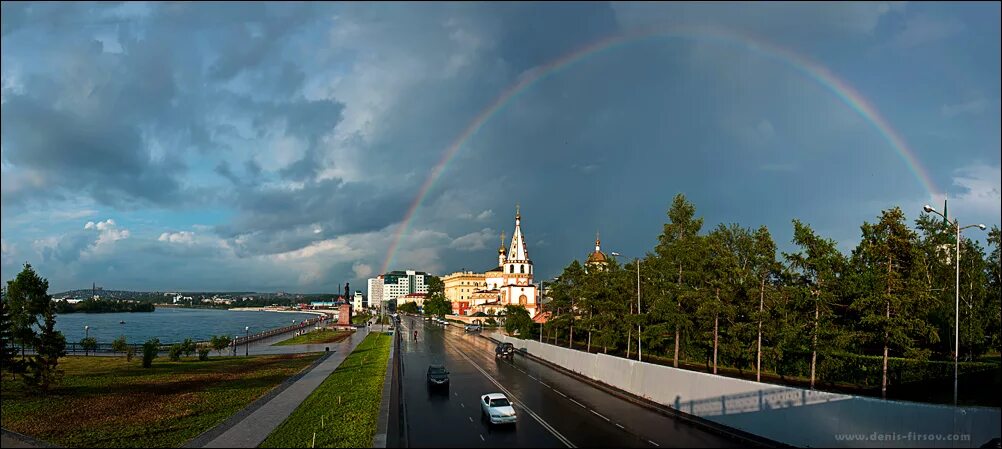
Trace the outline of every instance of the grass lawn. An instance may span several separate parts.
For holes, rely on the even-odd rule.
[[[151,369],[143,369],[139,357],[128,363],[124,357],[96,357],[70,356],[60,359],[59,368],[65,372],[62,382],[45,397],[27,394],[20,379],[14,382],[6,372],[0,386],[2,393],[2,427],[63,447],[176,447],[223,421],[283,381],[311,364],[320,354],[286,355],[243,357],[214,357],[207,361],[184,359],[179,362],[171,362],[162,357],[155,359]]]
[[[379,408],[392,337],[384,334],[373,333],[366,337],[330,376],[262,443],[260,447],[311,447],[313,436],[316,431],[315,447],[370,447],[376,431]]]
[[[334,343],[350,337],[352,331],[335,330],[325,329],[320,329],[305,334],[290,338],[274,344],[272,346],[296,345],[307,344],[313,344]]]

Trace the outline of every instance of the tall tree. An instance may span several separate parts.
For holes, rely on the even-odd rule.
[[[710,343],[705,345],[712,348],[712,372],[716,375],[718,360],[719,334],[719,323],[721,314],[729,315],[732,309],[728,300],[733,294],[734,276],[740,276],[737,272],[740,264],[734,247],[736,239],[741,238],[736,235],[741,230],[735,226],[729,228],[721,224],[708,235],[705,240],[706,255],[703,272],[705,276],[703,285],[707,288],[702,289],[696,313],[700,320],[706,326],[699,326],[710,338]],[[720,298],[722,290],[724,299]],[[708,325],[712,320],[712,326]]]
[[[835,300],[840,278],[846,263],[845,257],[837,250],[836,243],[830,239],[825,239],[817,235],[810,226],[802,223],[798,220],[793,220],[794,230],[793,243],[799,247],[799,252],[783,255],[795,276],[793,280],[795,287],[810,298],[813,311],[811,334],[810,387],[814,388],[815,384],[819,336],[825,335],[829,317],[832,313],[832,306]]]
[[[924,320],[920,312],[931,303],[929,293],[922,278],[923,255],[917,244],[917,236],[905,223],[905,216],[899,207],[884,211],[876,224],[865,223],[861,226],[862,240],[853,253],[854,274],[858,277],[859,296],[855,297],[851,307],[861,315],[861,323],[870,340],[883,347],[883,360],[881,392],[885,399],[888,380],[888,359],[892,348],[907,357],[927,358],[928,354],[916,342],[939,340],[935,329]]]
[[[428,295],[431,296],[438,294],[444,295],[444,283],[440,278],[436,276],[428,275],[425,280],[428,288]]]
[[[565,268],[552,285],[548,284],[548,294],[552,300],[546,306],[551,315],[552,330],[567,329],[568,347],[572,347],[574,325],[577,318],[577,310],[580,305],[575,303],[577,298],[580,298],[584,274],[584,269],[578,261],[574,260]]]
[[[686,306],[686,299],[696,296],[696,282],[700,275],[702,241],[698,234],[703,226],[703,218],[695,218],[695,206],[687,200],[683,194],[678,194],[674,198],[671,206],[667,213],[669,221],[664,224],[663,232],[659,235],[654,257],[648,257],[643,265],[654,268],[650,271],[651,289],[647,289],[656,304],[651,309],[660,322],[674,329],[674,341],[673,366],[678,367],[681,333],[692,327],[692,322]]]
[[[16,352],[14,348],[14,343],[13,324],[5,292],[0,302],[0,365],[9,370],[14,378],[22,371],[23,364],[16,357]]]
[[[758,284],[758,306],[757,313],[752,314],[757,324],[756,367],[756,380],[761,382],[762,343],[763,323],[768,317],[765,308],[766,289],[772,280],[777,279],[778,273],[781,268],[776,259],[776,246],[767,227],[762,226],[754,233],[754,243],[752,252],[751,269]]]
[[[1002,241],[1002,234],[998,226],[994,226],[989,233],[988,242],[992,250],[988,258],[987,266],[989,290],[988,296],[989,300],[988,308],[989,323],[986,330],[990,346],[996,352],[1002,352],[1002,316],[1002,255],[1000,255],[1000,241]]]
[[[522,305],[510,305],[505,306],[504,311],[505,319],[504,326],[504,330],[510,335],[518,334],[519,338],[526,339],[531,337],[533,323],[526,308]]]
[[[51,297],[47,294],[48,284],[47,280],[40,277],[34,270],[31,265],[26,263],[20,273],[12,280],[7,282],[7,291],[6,296],[11,313],[13,338],[22,348],[22,360],[26,363],[25,349],[35,344],[37,336],[36,330],[39,326],[39,319],[51,301]]]
[[[31,374],[28,380],[30,384],[43,393],[47,392],[52,386],[60,381],[63,373],[58,368],[58,359],[66,355],[66,340],[61,332],[55,330],[55,306],[51,299],[49,305],[43,310],[43,324],[35,344],[35,354],[31,363]]]

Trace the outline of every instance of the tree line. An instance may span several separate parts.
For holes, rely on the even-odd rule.
[[[637,260],[621,265],[614,259],[603,265],[571,262],[547,289],[549,321],[541,332],[548,341],[584,345],[584,349],[636,353],[638,339],[645,353],[668,358],[672,365],[699,363],[716,373],[719,366],[755,371],[758,380],[764,372],[808,378],[812,389],[817,382],[880,386],[884,396],[889,383],[951,375],[953,358],[955,259],[952,226],[923,212],[910,228],[900,207],[886,210],[874,221],[861,225],[861,241],[849,255],[839,251],[835,241],[817,234],[809,225],[793,219],[793,252],[779,253],[768,228],[721,224],[707,231],[693,204],[680,194],[674,198],[656,246],[639,260],[640,305],[637,309]],[[1000,233],[997,224],[989,233],[990,254],[979,242],[964,237],[961,242],[960,268],[961,294],[960,359],[971,362],[1000,351]]]
[[[153,312],[155,308],[154,304],[149,302],[143,302],[112,300],[103,300],[85,299],[85,300],[72,304],[65,300],[60,300],[55,302],[56,314],[64,314],[80,312],[83,313],[108,313],[131,312]]]

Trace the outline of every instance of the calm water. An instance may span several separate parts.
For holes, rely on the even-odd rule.
[[[109,343],[119,336],[124,334],[129,343],[141,343],[152,337],[158,337],[162,343],[180,342],[187,338],[197,340],[207,340],[213,335],[243,336],[245,326],[249,326],[251,334],[285,326],[317,316],[312,314],[250,311],[235,311],[203,309],[157,308],[153,313],[97,313],[93,314],[77,313],[56,316],[56,328],[65,334],[67,342],[77,342],[85,336],[84,325],[90,325],[89,335],[97,339],[98,343]]]

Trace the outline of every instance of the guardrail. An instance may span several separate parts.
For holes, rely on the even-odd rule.
[[[327,315],[309,319],[297,324],[274,329],[243,337],[239,337],[233,340],[229,347],[232,347],[297,330],[304,329],[308,327],[329,320]],[[89,353],[105,353],[110,354],[123,352],[112,350],[113,343],[97,343],[94,349],[86,350],[81,346],[79,342],[66,342],[66,354]],[[167,352],[172,345],[182,343],[180,342],[160,342],[158,352]],[[130,347],[134,350],[136,354],[141,354],[143,345],[142,343],[127,343],[125,347]],[[22,347],[15,344],[14,349],[18,355],[22,352]],[[33,348],[25,348],[24,354],[34,354]],[[197,344],[209,344],[207,340],[194,341]]]
[[[309,319],[297,324],[270,330],[248,336],[235,338],[232,345],[236,346],[278,335],[297,330],[304,329],[308,327],[328,320],[328,316],[324,315]]]

